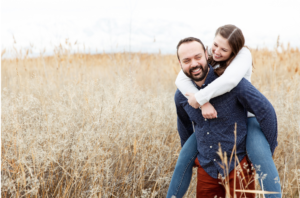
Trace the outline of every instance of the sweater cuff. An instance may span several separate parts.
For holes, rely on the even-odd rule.
[[[196,100],[200,105],[201,106],[202,106],[206,103],[210,101],[206,99],[208,98],[203,97],[201,93],[200,92],[199,90],[196,94],[195,92],[195,96]]]

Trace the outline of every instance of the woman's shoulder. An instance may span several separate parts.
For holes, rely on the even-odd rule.
[[[251,52],[249,48],[246,46],[242,47],[242,48],[239,52],[239,53],[246,54],[251,56]]]

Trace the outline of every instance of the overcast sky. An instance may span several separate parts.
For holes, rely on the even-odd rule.
[[[267,47],[271,49],[275,47],[278,35],[280,35],[280,42],[286,45],[289,41],[291,46],[300,48],[300,27],[299,23],[300,17],[300,0],[253,0],[249,1],[235,0],[186,0],[182,1],[176,0],[169,1],[159,0],[88,0],[83,1],[75,0],[47,0],[1,0],[1,49],[10,49],[14,47],[24,49],[34,45],[34,52],[37,53],[45,48],[47,53],[53,52],[53,48],[68,38],[75,48],[89,50],[93,53],[97,52],[133,51],[152,52],[175,53],[175,48],[179,40],[188,36],[198,37],[207,45],[211,44],[214,37],[214,32],[220,25],[233,24],[241,28],[246,39],[246,44],[253,48]]]

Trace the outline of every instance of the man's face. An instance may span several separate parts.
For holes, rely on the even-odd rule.
[[[180,63],[183,71],[186,75],[194,81],[198,82],[203,80],[206,76],[208,72],[207,55],[207,54],[202,47],[200,43],[196,41],[195,41],[190,42],[181,44],[178,50],[179,60]]]

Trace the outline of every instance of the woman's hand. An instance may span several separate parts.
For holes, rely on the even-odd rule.
[[[213,106],[212,107],[211,103],[208,102],[206,103],[202,106],[201,105],[202,114],[205,119],[210,119],[217,118],[217,112]]]
[[[192,93],[189,92],[184,95],[188,96],[188,101],[189,105],[196,109],[197,109],[201,106],[200,105],[197,101],[195,97],[195,95],[196,94]]]

